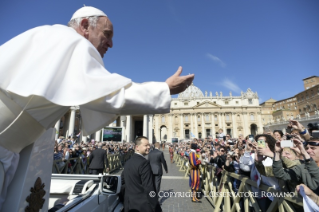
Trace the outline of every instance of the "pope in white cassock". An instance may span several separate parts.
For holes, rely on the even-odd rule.
[[[6,195],[7,188],[15,173],[19,159],[19,152],[38,138],[48,129],[54,126],[57,121],[69,110],[70,106],[80,105],[84,134],[88,135],[104,127],[116,119],[119,114],[143,114],[166,113],[170,112],[170,96],[184,91],[193,80],[195,75],[181,76],[182,68],[164,82],[150,82],[138,84],[123,76],[113,73],[109,73],[104,67],[102,58],[108,49],[112,48],[113,26],[110,20],[104,12],[93,7],[83,7],[75,12],[69,23],[69,27],[61,25],[43,26],[29,30],[12,39],[0,47],[0,160],[3,165],[5,176],[0,198],[0,209]]]

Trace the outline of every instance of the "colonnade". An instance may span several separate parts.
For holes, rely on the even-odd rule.
[[[252,133],[250,129],[252,123],[257,125],[257,133],[262,133],[263,128],[261,114],[260,112],[251,113],[245,112],[195,112],[191,113],[182,113],[160,114],[155,115],[151,114],[147,114],[140,116],[130,115],[118,117],[116,125],[118,127],[122,127],[123,131],[123,135],[122,140],[130,142],[135,140],[136,129],[135,124],[137,120],[139,121],[143,120],[143,136],[149,137],[149,142],[153,144],[154,138],[157,142],[163,140],[163,136],[161,135],[161,131],[166,133],[165,141],[171,142],[171,139],[175,137],[179,139],[186,139],[185,130],[188,130],[189,134],[189,139],[193,138],[193,135],[196,138],[205,138],[212,134],[214,138],[219,129],[223,129],[224,134],[230,131],[231,136],[237,138],[239,134],[243,134],[245,136]],[[67,127],[67,132],[65,136],[73,135],[77,107],[70,107],[69,125]],[[101,141],[103,130],[99,130],[93,135],[96,141]],[[57,140],[59,133],[60,119],[55,126],[57,132],[56,135]],[[249,114],[254,114],[254,119],[251,121]],[[86,136],[81,135],[83,141],[88,140]]]

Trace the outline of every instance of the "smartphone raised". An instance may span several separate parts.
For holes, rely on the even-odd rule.
[[[265,148],[266,146],[265,140],[258,140],[257,143],[258,143],[257,146],[260,147]]]
[[[249,135],[249,140],[252,142],[254,139],[254,135]]]
[[[291,140],[284,140],[280,142],[281,148],[289,147],[289,148],[293,147],[293,141]]]
[[[287,127],[286,132],[287,133],[289,133],[289,135],[292,131],[292,127]]]

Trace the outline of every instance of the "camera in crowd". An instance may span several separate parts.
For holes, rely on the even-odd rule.
[[[310,134],[313,138],[319,138],[319,127],[318,123],[310,123],[307,125],[308,129],[308,130]]]

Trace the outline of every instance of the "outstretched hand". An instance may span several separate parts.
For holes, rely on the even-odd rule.
[[[170,94],[173,95],[180,93],[187,89],[187,88],[192,82],[194,78],[194,74],[184,76],[180,76],[182,72],[182,67],[180,66],[175,74],[170,77],[166,80],[166,82],[168,85],[170,90]]]

